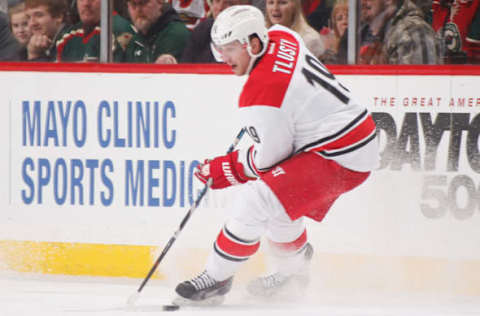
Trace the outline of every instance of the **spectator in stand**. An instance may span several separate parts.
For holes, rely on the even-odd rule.
[[[266,0],[266,25],[268,29],[275,24],[279,24],[289,28],[299,33],[309,50],[317,57],[322,56],[325,50],[324,45],[319,33],[315,30],[307,23],[302,10],[301,0]]]
[[[370,24],[370,28],[376,39],[375,46],[382,42],[381,49],[377,47],[373,48],[373,54],[369,53],[364,55],[369,57],[366,63],[393,64],[437,64],[441,63],[441,55],[440,46],[433,29],[424,19],[423,12],[410,0],[385,0],[385,11],[380,14],[375,22]],[[367,48],[363,47],[359,55],[364,54]]]
[[[21,47],[11,32],[8,21],[8,15],[0,11],[0,61],[11,61],[18,60],[19,51]]]
[[[28,26],[28,18],[25,11],[25,5],[23,2],[10,7],[8,12],[9,14],[10,26],[12,33],[16,39],[22,47],[26,47],[27,44],[31,36],[31,32]]]
[[[179,59],[191,34],[174,9],[168,4],[161,0],[128,0],[128,10],[134,25],[138,31],[136,33],[126,49],[124,62],[139,63],[149,63],[170,64],[177,63],[177,59]]]
[[[383,41],[384,44],[383,51],[385,63],[390,64],[437,64],[441,63],[441,57],[440,46],[433,29],[424,19],[422,11],[410,0],[390,0],[392,3],[387,12],[394,12],[387,20],[385,25]]]
[[[468,0],[464,1],[454,0],[443,0],[441,1],[434,1],[432,6],[433,14],[433,27],[441,40],[442,44],[444,60],[447,63],[480,63],[480,1],[476,0]]]
[[[187,1],[183,0],[171,0],[171,5],[179,15],[181,19],[185,24],[189,30],[193,30],[200,22],[206,18],[209,10],[209,3],[205,0],[191,0]]]
[[[331,15],[331,24],[332,29],[325,28],[320,32],[325,48],[324,54],[319,58],[326,64],[342,64],[346,63],[346,31],[348,27],[348,0],[337,0],[333,8]]]
[[[212,0],[210,9],[211,7],[210,16],[199,24],[193,31],[180,60],[183,63],[210,63],[221,62],[220,54],[217,52],[211,40],[211,29],[218,14],[228,7],[241,4],[250,4],[250,0]]]
[[[34,61],[56,61],[56,42],[60,37],[60,35],[65,29],[64,19],[67,11],[67,3],[63,0],[25,0],[25,10],[28,20],[28,26],[32,34],[25,51],[25,60]]]
[[[383,35],[381,31],[386,22],[386,19],[394,13],[386,9],[384,0],[362,0],[361,5],[360,30],[360,48],[357,62],[360,64],[376,64],[383,63],[383,55],[382,51],[383,47]],[[392,6],[390,6],[391,11]]]
[[[57,60],[63,62],[98,62],[100,53],[100,28],[101,0],[78,0],[76,1],[80,22],[68,28],[56,44],[57,48]],[[114,12],[112,21],[113,37],[113,43],[112,48],[114,61],[121,61],[126,47],[132,38],[134,33],[132,25],[124,18]]]
[[[79,23],[80,21],[77,8],[77,0],[67,0],[68,6],[67,14],[65,19],[67,24],[72,25]],[[113,0],[113,9],[115,13],[127,19],[128,19],[128,15],[126,1],[124,0]],[[12,1],[14,0],[10,0],[8,1]]]

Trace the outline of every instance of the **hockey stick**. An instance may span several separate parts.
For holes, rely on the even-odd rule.
[[[205,185],[181,222],[178,229],[177,229],[164,248],[162,252],[153,265],[147,275],[144,279],[137,291],[130,296],[127,301],[127,305],[131,306],[134,305],[140,294],[140,293],[151,277],[156,269],[171,247],[178,237],[181,232],[193,213],[198,206],[211,185],[212,181],[210,178],[209,180]],[[227,154],[233,151],[243,136],[246,131],[246,128],[242,128],[228,149]]]

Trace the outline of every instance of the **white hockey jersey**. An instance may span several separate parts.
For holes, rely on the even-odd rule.
[[[241,121],[256,144],[249,149],[240,152],[239,159],[245,167],[245,171],[248,176],[257,177],[282,161],[299,152],[312,151],[327,159],[332,159],[344,167],[352,170],[364,172],[374,170],[379,164],[378,146],[375,124],[367,109],[356,102],[349,92],[306,47],[298,34],[291,30],[276,24],[267,31],[270,39],[265,55],[258,60],[249,75],[239,99]]]

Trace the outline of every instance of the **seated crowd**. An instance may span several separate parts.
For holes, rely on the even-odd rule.
[[[348,43],[347,39],[349,0],[114,0],[114,9],[112,21],[112,53],[114,62],[171,64],[176,63],[213,63],[222,62],[211,41],[210,33],[214,20],[222,10],[232,5],[249,4],[259,7],[264,13],[267,28],[277,23],[291,28],[301,35],[309,49],[323,62],[329,64],[347,64]],[[357,29],[357,64],[423,64],[480,63],[480,1],[474,0],[360,0],[359,25]],[[0,0],[0,61],[99,62],[101,0]]]

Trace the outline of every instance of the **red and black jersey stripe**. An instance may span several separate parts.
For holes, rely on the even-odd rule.
[[[317,152],[323,156],[328,157],[336,156],[348,153],[358,149],[369,143],[371,141],[376,138],[376,125],[366,109],[364,111],[345,126],[345,127],[331,135],[322,138],[314,142],[309,143],[298,150],[297,152],[310,151]]]

